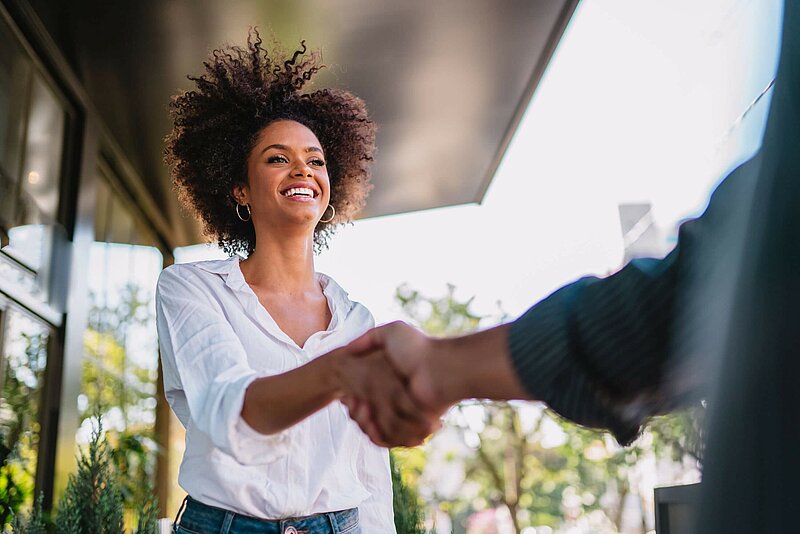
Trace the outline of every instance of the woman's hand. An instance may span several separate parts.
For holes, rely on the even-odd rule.
[[[402,322],[395,322],[373,329],[346,347],[348,351],[368,357],[379,355],[400,375],[406,396],[410,397],[417,408],[414,430],[418,432],[412,436],[404,433],[403,426],[390,424],[398,418],[398,413],[392,414],[390,405],[356,397],[347,401],[352,416],[376,443],[393,446],[420,439],[421,432],[431,432],[439,427],[439,417],[453,404],[467,398],[482,398],[495,400],[532,399],[531,395],[523,387],[512,364],[508,350],[508,325],[503,325],[458,338],[433,338]]]
[[[352,417],[374,443],[384,446],[414,446],[423,442],[426,437],[440,427],[439,416],[432,413],[414,397],[408,388],[408,383],[387,358],[386,353],[382,349],[357,353],[345,348],[330,354],[338,360],[335,366],[337,379],[341,389],[341,400],[348,408]]]

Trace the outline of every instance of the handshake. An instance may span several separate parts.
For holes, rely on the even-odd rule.
[[[373,329],[349,344],[328,354],[335,361],[334,372],[340,399],[347,407],[351,417],[375,444],[387,447],[417,445],[441,427],[440,418],[450,406],[465,398],[483,398],[501,400],[530,398],[516,376],[507,349],[507,325],[459,338],[431,338],[403,322],[395,322]]]

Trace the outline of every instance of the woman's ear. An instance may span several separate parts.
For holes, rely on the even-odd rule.
[[[249,189],[246,184],[238,183],[233,185],[231,193],[236,202],[242,205],[249,204]]]

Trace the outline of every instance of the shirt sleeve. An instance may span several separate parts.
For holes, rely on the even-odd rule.
[[[602,280],[592,277],[583,278],[557,291],[512,323],[509,336],[509,350],[518,375],[529,392],[536,398],[545,402],[560,415],[582,425],[609,429],[621,444],[627,444],[637,436],[642,422],[650,410],[631,395],[631,391],[645,391],[659,380],[662,366],[668,352],[666,337],[669,330],[673,297],[671,290],[674,280],[671,259],[663,261],[635,261],[612,277]]]
[[[359,505],[359,519],[362,531],[366,533],[382,533],[395,534],[392,482],[388,449],[376,446],[365,438],[361,451],[359,465],[359,476],[362,482],[371,495]]]
[[[186,425],[191,421],[218,448],[243,464],[262,464],[271,462],[287,453],[290,429],[266,436],[254,430],[242,419],[241,414],[246,389],[259,375],[249,366],[243,346],[217,304],[212,301],[189,270],[174,266],[163,271],[159,279],[156,294],[157,323],[164,378],[165,393],[178,418]]]
[[[708,295],[705,301],[697,296],[697,292],[707,293],[739,260],[743,240],[739,228],[746,217],[741,207],[746,204],[758,173],[760,157],[756,156],[733,171],[716,189],[703,216],[681,224],[677,246],[665,259],[635,259],[618,272],[606,278],[586,277],[562,288],[531,308],[511,325],[508,344],[512,361],[518,376],[533,397],[545,402],[561,416],[583,425],[609,429],[621,444],[627,444],[637,437],[646,419],[697,400],[708,378],[702,373],[679,377],[685,384],[675,388],[675,369],[687,362],[704,359],[701,340],[709,337],[707,333],[721,331],[725,323],[719,311],[709,306],[709,300],[720,296]]]

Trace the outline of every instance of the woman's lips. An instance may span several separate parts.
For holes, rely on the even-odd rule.
[[[291,201],[295,202],[308,203],[312,203],[316,202],[316,198],[304,196],[297,195],[295,196],[284,196],[285,199]]]

